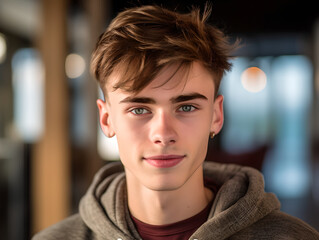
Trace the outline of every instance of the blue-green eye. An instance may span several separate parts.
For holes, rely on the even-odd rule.
[[[197,109],[193,106],[191,105],[184,105],[182,106],[178,109],[178,111],[185,112],[191,112]]]
[[[131,112],[136,115],[140,115],[149,113],[149,111],[147,109],[143,108],[135,108],[130,111]]]

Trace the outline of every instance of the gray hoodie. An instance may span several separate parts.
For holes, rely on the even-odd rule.
[[[195,240],[230,239],[303,239],[308,240],[319,239],[319,233],[314,229],[302,221],[279,211],[280,204],[275,195],[264,191],[263,176],[256,169],[229,164],[220,164],[207,161],[204,165],[204,176],[221,187],[218,192],[213,203],[208,219],[189,239]],[[123,166],[119,163],[109,163],[98,172],[86,194],[81,200],[79,214],[74,215],[34,236],[34,240],[45,239],[83,240],[85,239],[100,240],[104,239],[119,240],[141,239],[131,219],[127,205],[127,198],[125,176]]]

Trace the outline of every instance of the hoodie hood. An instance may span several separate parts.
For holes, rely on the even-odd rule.
[[[221,187],[216,195],[210,212],[208,221],[201,226],[192,236],[191,239],[224,239],[231,236],[244,229],[261,219],[275,210],[280,209],[280,204],[274,194],[264,192],[264,182],[262,174],[253,168],[245,167],[229,164],[222,164],[210,162],[204,162],[204,174],[205,178]],[[120,162],[107,164],[97,173],[85,196],[81,199],[80,206],[80,213],[81,217],[87,226],[98,236],[104,239],[141,239],[135,228],[130,216],[128,208],[126,186],[124,168]]]
[[[210,162],[204,162],[204,176],[211,181],[220,186],[220,188],[214,200],[209,217],[208,221],[204,224],[194,233],[192,237],[200,239],[225,239],[250,226],[274,211],[280,209],[280,203],[275,195],[264,191],[264,182],[263,175],[258,171],[252,168],[229,164],[221,164]]]
[[[127,201],[127,195],[124,168],[120,162],[115,162],[113,163],[109,163],[99,170],[95,176],[92,183],[87,192],[81,200],[80,203],[79,211],[82,218],[85,223],[99,239],[119,239],[126,240],[141,239],[138,234],[130,217]]]

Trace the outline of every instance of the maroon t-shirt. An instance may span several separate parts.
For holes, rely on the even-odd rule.
[[[175,223],[164,225],[152,225],[144,223],[135,218],[131,216],[136,228],[143,240],[184,240],[189,238],[205,221],[206,223],[211,207],[211,202],[207,207],[199,213],[192,217],[182,221]]]
[[[136,227],[136,228],[143,240],[187,240],[201,225],[207,221],[209,213],[211,209],[212,200],[203,210],[194,216],[190,218],[175,223],[164,225],[152,225],[144,223],[137,219],[132,216],[131,217]],[[205,183],[212,191],[216,195],[218,187],[211,182],[206,181]]]

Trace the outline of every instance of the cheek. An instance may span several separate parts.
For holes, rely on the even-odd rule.
[[[183,134],[193,135],[192,136],[193,139],[197,139],[197,141],[201,139],[209,136],[210,129],[212,121],[212,119],[211,114],[208,118],[207,115],[202,114],[194,118],[190,118],[183,122],[182,131]]]
[[[139,121],[135,121],[129,118],[120,117],[114,119],[114,128],[118,141],[119,147],[122,148],[129,149],[135,148],[136,145],[141,143],[141,142],[147,138],[145,127],[145,124],[144,124]]]
[[[207,154],[208,144],[208,136],[203,137],[203,135],[201,138],[196,140],[194,138],[193,143],[193,156],[194,160],[193,164],[197,166],[203,162],[204,162],[205,159]]]
[[[182,137],[183,141],[187,141],[187,145],[192,147],[195,151],[196,156],[203,155],[207,156],[206,155],[208,144],[210,129],[211,121],[207,118],[200,118],[202,119],[197,119],[193,122],[186,125],[184,127],[183,131],[181,131],[184,137]]]
[[[125,136],[132,137],[137,137],[145,134],[146,125],[141,121],[135,121],[131,119],[121,119],[121,121],[118,121],[116,125],[116,127],[119,133]]]

